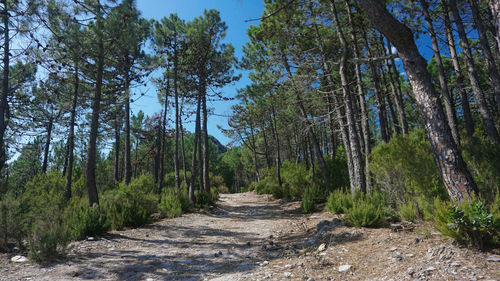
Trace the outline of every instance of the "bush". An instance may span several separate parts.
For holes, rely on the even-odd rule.
[[[172,218],[180,216],[190,208],[191,204],[187,191],[184,189],[179,190],[173,189],[168,189],[165,195],[163,196],[158,208],[161,216],[165,216],[169,218]]]
[[[21,203],[19,199],[16,199],[13,193],[9,192],[3,196],[3,198],[0,202],[0,250],[5,250],[7,247],[9,241],[12,240],[16,241],[18,245],[21,245],[22,240],[24,236],[22,230],[23,226],[20,222],[22,221],[21,210]]]
[[[407,135],[395,136],[386,144],[380,144],[375,147],[370,156],[370,170],[374,177],[376,185],[387,195],[389,202],[396,203],[402,203],[406,197],[424,196],[427,198],[433,198],[437,196],[441,198],[446,198],[447,194],[441,181],[440,175],[436,167],[430,147],[423,130],[416,130]]]
[[[106,213],[104,209],[101,205],[96,205],[92,207],[89,207],[88,200],[84,199],[73,198],[70,203],[66,211],[65,222],[66,222],[71,239],[77,240],[82,239],[88,236],[95,236],[103,234],[109,229],[109,225]]]
[[[63,176],[55,172],[35,176],[33,180],[27,183],[25,187],[25,192],[22,197],[22,205],[24,217],[22,221],[23,227],[23,231],[28,234],[29,248],[29,255],[31,259],[38,261],[49,260],[63,255],[69,240],[69,235],[66,227],[63,222],[63,216],[66,203],[64,196],[65,180]]]
[[[400,205],[399,208],[398,212],[401,217],[405,220],[411,222],[415,221],[418,216],[418,210],[414,203],[410,200],[409,200],[405,203]]]
[[[378,206],[370,202],[363,200],[355,200],[351,208],[347,210],[346,215],[346,222],[353,226],[374,227],[379,225],[382,221],[383,217],[382,216],[381,206]]]
[[[112,229],[121,229],[124,227],[138,227],[150,222],[150,215],[156,211],[157,200],[157,196],[152,194],[147,194],[140,190],[132,190],[130,185],[126,187],[123,183],[119,189],[110,191],[104,194],[103,204],[108,216],[108,220]]]
[[[151,174],[147,173],[148,174],[143,174],[138,177],[134,178],[131,179],[131,181],[128,186],[131,190],[135,191],[139,191],[146,194],[152,194],[155,192],[156,188],[155,182],[153,177]]]
[[[69,235],[66,228],[63,225],[56,222],[42,221],[33,226],[31,234],[29,238],[29,258],[37,262],[56,259],[64,255],[69,239]]]
[[[203,208],[207,206],[214,206],[216,203],[218,196],[217,190],[213,189],[212,188],[210,193],[203,191],[196,190],[195,192],[196,202],[196,207],[199,208]]]
[[[494,218],[497,214],[492,214],[484,205],[480,200],[474,198],[469,202],[465,201],[458,205],[453,205],[447,202],[436,199],[435,204],[436,211],[435,218],[435,228],[444,235],[452,238],[460,243],[476,246],[481,249],[486,245],[499,243],[500,234],[495,226],[494,222],[498,217]]]
[[[317,203],[320,203],[325,201],[325,190],[316,185],[315,185],[310,188],[307,188],[304,193],[302,199],[301,205],[301,209],[303,213],[310,213],[314,211]]]
[[[351,208],[353,203],[352,200],[351,193],[346,190],[340,189],[332,192],[330,194],[327,201],[326,205],[326,209],[331,212],[335,214],[341,214],[347,212],[345,211]]]

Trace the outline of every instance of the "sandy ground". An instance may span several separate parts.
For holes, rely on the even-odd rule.
[[[419,226],[412,232],[393,232],[387,228],[372,229],[347,227],[331,223],[335,216],[326,212],[304,215],[300,213],[299,202],[285,202],[274,200],[268,196],[252,193],[222,194],[217,207],[173,219],[163,220],[141,228],[115,231],[91,241],[86,240],[71,243],[66,259],[45,264],[10,262],[11,254],[0,254],[0,280],[214,280],[439,280],[500,280],[500,262],[487,260],[500,254],[499,248],[484,252],[457,246],[441,236],[429,227]],[[324,228],[318,227],[318,223],[325,220],[329,221]]]

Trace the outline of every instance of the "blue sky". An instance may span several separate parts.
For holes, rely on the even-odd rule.
[[[222,19],[228,27],[225,42],[230,43],[235,47],[235,54],[240,59],[242,55],[242,47],[247,41],[246,31],[251,24],[244,21],[248,19],[258,18],[262,15],[263,7],[263,0],[137,0],[137,5],[144,18],[159,20],[164,17],[168,17],[172,13],[177,13],[179,17],[187,22],[198,16],[202,15],[205,9],[216,9],[220,11]],[[228,116],[231,112],[230,107],[236,101],[226,102],[212,102],[209,106],[213,108],[216,116],[210,116],[208,122],[208,128],[209,134],[213,135],[219,139],[224,145],[230,141],[217,129],[217,125],[227,127],[227,117],[217,116],[220,115]],[[156,89],[152,83],[148,83],[148,86],[144,88],[137,88],[134,92],[139,93],[144,90],[147,94],[135,102],[132,107],[133,115],[140,110],[144,111],[147,115],[151,115],[156,112],[160,112],[161,107],[157,99]],[[249,83],[246,73],[242,73],[243,75],[242,79],[233,85],[229,85],[222,89],[225,97],[235,97],[237,88],[242,88]],[[193,124],[185,124],[186,130],[193,131]]]

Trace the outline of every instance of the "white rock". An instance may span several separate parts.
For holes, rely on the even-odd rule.
[[[94,241],[97,240],[93,237],[87,237],[87,241]]]
[[[345,272],[351,269],[352,266],[350,265],[341,265],[340,267],[339,265],[338,271],[341,272]]]
[[[326,250],[326,245],[327,244],[323,243],[318,247],[318,251],[321,252],[325,250]]]
[[[393,247],[389,250],[392,252],[396,251],[397,250],[399,249],[397,247]]]
[[[264,261],[259,265],[264,266],[265,266],[269,264],[269,262],[268,261]]]
[[[284,276],[287,278],[288,278],[292,277],[292,273],[290,272],[284,272]]]
[[[461,263],[457,261],[453,262],[449,265],[456,267],[462,266],[461,265]]]
[[[26,257],[19,255],[17,255],[11,258],[11,262],[15,262],[19,263],[28,262],[28,259]]]
[[[287,269],[289,268],[292,268],[292,265],[290,264],[288,264],[283,267]]]
[[[500,262],[500,256],[498,255],[492,255],[488,257],[487,260],[487,261],[492,262]]]

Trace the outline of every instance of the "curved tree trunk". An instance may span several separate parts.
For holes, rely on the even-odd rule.
[[[464,199],[470,199],[473,191],[477,192],[478,189],[464,162],[456,144],[451,136],[450,128],[445,121],[445,117],[436,92],[433,86],[431,78],[426,68],[427,64],[425,60],[420,54],[414,40],[411,30],[394,18],[378,0],[360,0],[361,4],[374,26],[390,40],[392,44],[396,47],[413,89],[418,106],[425,125],[426,130],[431,146],[436,163],[441,174],[449,195],[452,199],[460,201]]]
[[[74,86],[74,90],[71,110],[70,119],[68,140],[67,151],[68,154],[67,161],[65,191],[65,197],[66,201],[70,201],[72,194],[72,179],[74,156],[74,151],[75,135],[74,131],[76,115],[76,109],[78,100],[79,90],[79,71],[77,59],[75,61]]]

